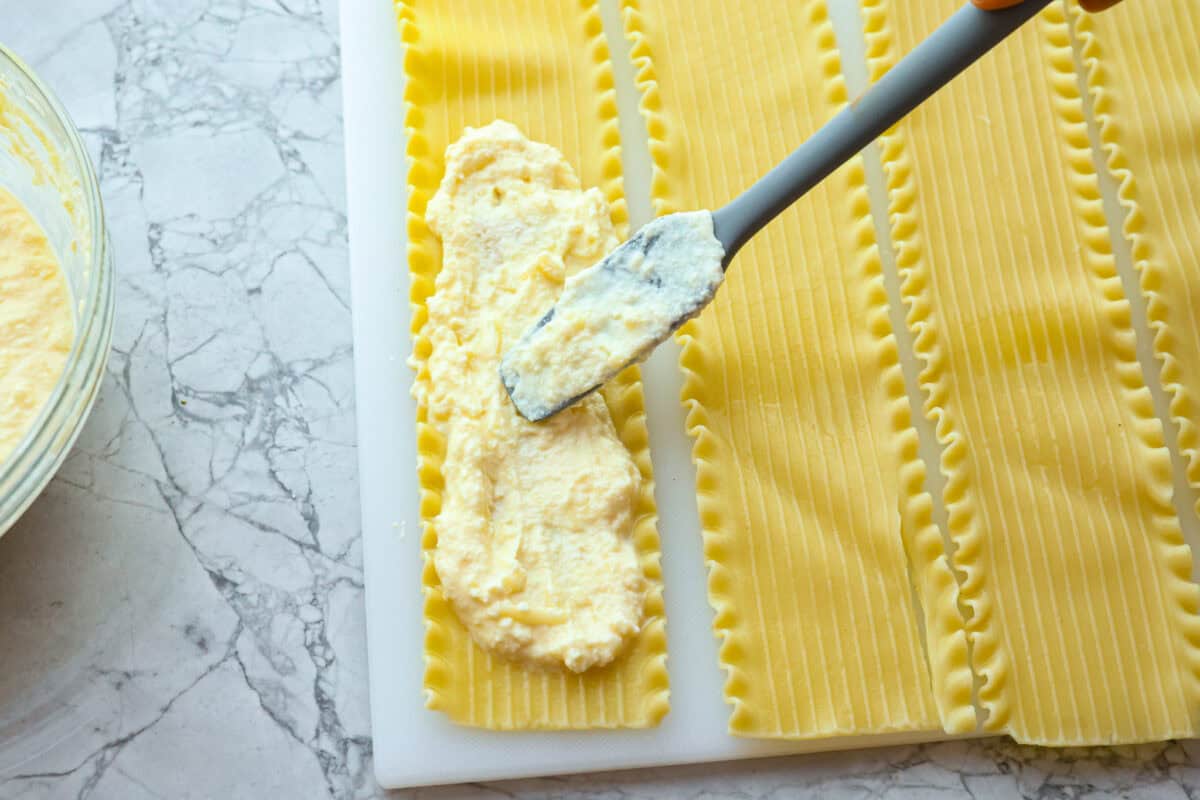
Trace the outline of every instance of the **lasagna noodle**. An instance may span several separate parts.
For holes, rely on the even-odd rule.
[[[1116,272],[1098,188],[1064,6],[1057,3],[914,113],[883,141],[894,242],[929,416],[936,424],[954,554],[987,730],[1006,731],[1022,743],[1065,745],[1135,742],[1196,734],[1195,587],[1187,581],[1190,560],[1171,501],[1170,461],[1136,355],[1129,307]],[[903,3],[868,0],[868,49],[875,78],[959,6],[957,0]],[[1152,4],[1130,2],[1131,14],[1146,13]]]
[[[1086,15],[1073,8],[1085,69],[1108,167],[1119,185],[1119,195],[1126,213],[1124,232],[1130,243],[1155,335],[1155,352],[1163,363],[1162,378],[1171,396],[1171,415],[1179,430],[1179,448],[1186,460],[1187,478],[1192,487],[1200,488],[1200,149],[1200,68],[1196,60],[1200,39],[1200,7],[1189,0],[1157,0],[1153,3],[1127,4],[1100,15]]]
[[[414,350],[418,381],[429,379],[421,363],[430,350],[421,330],[439,266],[440,248],[424,221],[426,206],[442,178],[444,149],[468,126],[478,127],[500,117],[515,123],[530,138],[556,146],[578,170],[583,186],[600,186],[611,204],[619,235],[625,235],[626,212],[622,191],[618,130],[610,60],[595,0],[508,2],[501,0],[438,3],[427,0],[402,0],[397,7],[404,48],[408,193],[407,226]],[[630,451],[643,477],[633,535],[649,587],[643,628],[628,650],[612,665],[578,675],[523,667],[479,650],[458,620],[441,590],[430,556],[438,538],[433,520],[440,511],[444,441],[426,419],[427,409],[418,407],[418,462],[423,530],[425,613],[425,686],[429,707],[445,712],[454,722],[495,729],[564,729],[653,726],[667,712],[666,640],[652,479],[641,387],[636,369],[628,370],[606,388],[604,395],[620,439]]]
[[[891,731],[971,730],[975,723],[965,639],[940,535],[930,521],[930,505],[893,337],[860,160],[856,158],[760,234],[738,255],[713,305],[681,332],[688,431],[694,438],[698,498],[726,699],[732,706],[729,731],[744,736],[802,739]],[[824,1],[755,4],[753,13],[716,0],[625,0],[624,9],[654,161],[653,193],[657,213],[719,207],[771,167],[846,102],[836,48]],[[919,612],[932,638],[924,654]]]

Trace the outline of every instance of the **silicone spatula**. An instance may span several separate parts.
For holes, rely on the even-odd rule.
[[[858,98],[854,100],[772,170],[724,207],[711,213],[711,227],[696,225],[696,212],[669,215],[654,221],[595,265],[570,278],[558,303],[504,354],[500,368],[501,379],[519,414],[531,421],[543,420],[592,392],[626,366],[644,359],[655,347],[711,301],[721,280],[705,279],[714,269],[701,258],[673,259],[670,252],[714,253],[724,270],[741,247],[777,215],[1045,7],[1052,0],[1028,0],[1018,5],[988,12],[968,4],[955,13]],[[610,326],[620,326],[619,336],[602,334]],[[584,320],[586,324],[563,325],[563,319]]]

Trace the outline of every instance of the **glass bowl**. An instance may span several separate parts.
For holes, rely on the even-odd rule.
[[[69,287],[74,317],[74,340],[61,376],[41,411],[14,451],[0,465],[0,536],[7,531],[46,486],[67,455],[95,401],[109,355],[114,313],[114,274],[98,183],[88,152],[74,124],[52,93],[19,58],[0,44],[0,185],[19,199],[35,216],[55,249]]]

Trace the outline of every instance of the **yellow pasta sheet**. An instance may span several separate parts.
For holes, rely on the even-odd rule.
[[[1163,380],[1171,394],[1171,414],[1179,429],[1179,446],[1187,461],[1187,477],[1192,487],[1200,487],[1200,60],[1200,6],[1193,0],[1155,0],[1151,3],[1128,3],[1102,15],[1084,15],[1075,10],[1075,20],[1107,164],[1120,186],[1119,193],[1126,212],[1125,229],[1148,303],[1148,315],[1155,330],[1155,349],[1163,364]]]
[[[860,160],[856,158],[752,241],[736,259],[714,303],[682,333],[685,402],[698,472],[698,497],[726,698],[733,705],[730,732],[754,737],[813,738],[872,732],[974,728],[970,676],[953,583],[930,512],[893,337]],[[721,0],[627,0],[624,8],[655,165],[653,192],[658,212],[717,207],[733,197],[802,141],[847,101],[824,0],[735,6]],[[921,618],[933,635],[928,659],[921,644]]]
[[[619,140],[610,61],[595,0],[506,2],[502,0],[402,0],[397,7],[405,52],[409,267],[417,380],[429,379],[421,365],[430,345],[420,336],[440,259],[439,244],[424,223],[425,209],[443,173],[443,150],[469,126],[479,127],[499,117],[515,123],[528,137],[557,147],[577,169],[584,186],[600,186],[612,207],[619,234],[625,234],[626,212],[622,192]],[[642,392],[637,370],[629,370],[607,387],[604,395],[620,438],[633,455],[643,477],[634,536],[649,587],[643,629],[627,653],[610,667],[576,674],[529,669],[486,654],[474,645],[441,591],[429,556],[438,539],[433,521],[441,506],[443,441],[418,408],[418,454],[424,553],[426,688],[429,706],[464,724],[497,729],[562,729],[651,726],[667,712],[666,650],[658,541]]]
[[[1019,742],[1066,745],[1143,741],[1196,734],[1196,588],[1188,582],[1190,561],[1171,502],[1169,459],[1136,356],[1127,303],[1114,264],[1087,132],[1064,6],[1057,3],[913,114],[884,140],[893,235],[930,418],[936,422],[954,551],[987,729],[1010,732]],[[904,3],[870,0],[867,11],[868,46],[876,76],[959,6],[959,0]],[[1141,14],[1153,3],[1130,2]]]

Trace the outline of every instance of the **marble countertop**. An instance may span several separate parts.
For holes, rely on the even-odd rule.
[[[0,0],[0,36],[55,88],[82,129],[99,169],[120,276],[113,356],[98,405],[71,457],[48,490],[0,546],[0,798],[363,798],[384,796],[372,779],[358,517],[336,0]],[[1076,751],[1043,750],[985,741],[403,792],[396,797],[785,798],[805,796],[1200,797],[1200,744],[1190,742]]]

